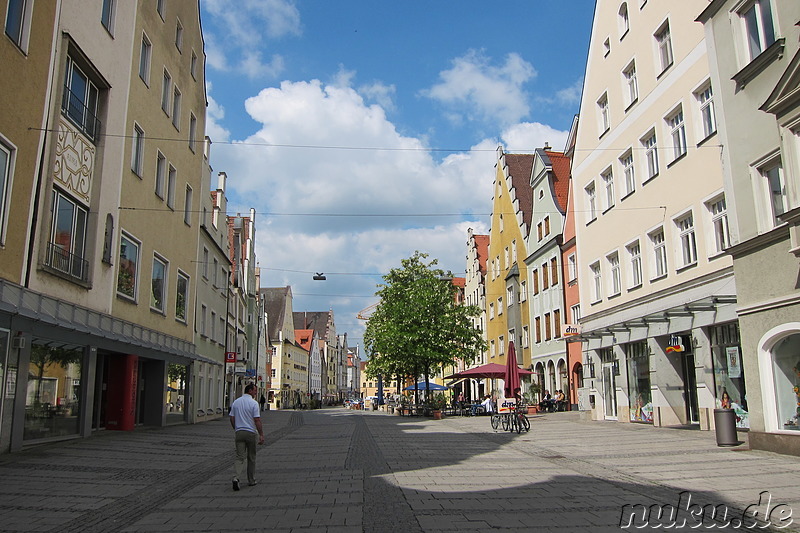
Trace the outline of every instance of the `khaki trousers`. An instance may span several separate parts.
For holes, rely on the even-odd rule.
[[[247,479],[249,483],[255,482],[256,453],[257,441],[257,434],[246,430],[240,430],[235,432],[235,448],[236,452],[235,467],[236,478],[241,480],[244,469],[245,460],[247,460]]]

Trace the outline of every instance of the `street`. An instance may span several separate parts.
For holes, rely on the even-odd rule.
[[[576,412],[531,415],[531,433],[519,435],[492,431],[488,417],[450,417],[440,420],[334,408],[312,411],[267,411],[263,416],[267,444],[259,449],[257,468],[258,485],[233,492],[230,482],[233,469],[233,434],[227,419],[129,432],[106,431],[88,439],[50,444],[0,458],[0,531],[225,531],[314,532],[563,531],[617,531],[658,528],[728,531],[758,530],[755,519],[769,520],[775,530],[800,531],[800,461],[797,457],[717,446],[714,433],[609,422],[582,422]],[[710,507],[698,507],[712,504],[718,522],[709,520]]]

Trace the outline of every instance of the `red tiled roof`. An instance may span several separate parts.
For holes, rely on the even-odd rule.
[[[515,190],[515,196],[519,204],[519,208],[522,213],[522,219],[529,231],[530,228],[532,215],[533,193],[530,183],[531,172],[534,160],[534,154],[503,154],[508,168],[508,174],[511,176],[512,186]]]
[[[463,277],[454,277],[452,280],[453,285],[463,288],[465,287],[465,278]]]
[[[554,178],[553,183],[554,191],[557,201],[562,212],[566,212],[569,192],[569,181],[571,169],[570,166],[570,158],[566,156],[561,152],[557,152],[545,151],[551,162]]]
[[[312,329],[299,329],[295,331],[295,340],[301,347],[307,351],[310,351],[311,347],[311,341],[313,336],[314,330]]]
[[[487,271],[487,261],[490,238],[489,235],[473,235],[476,248],[476,253],[479,265],[480,272],[485,275]]]

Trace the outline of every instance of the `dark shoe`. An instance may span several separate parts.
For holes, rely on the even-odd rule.
[[[233,478],[232,482],[232,486],[234,491],[239,491],[240,489],[240,483],[238,479],[237,478]]]
[[[257,481],[255,480],[251,480],[253,481],[249,481],[248,484],[249,486],[253,486],[257,485]]]

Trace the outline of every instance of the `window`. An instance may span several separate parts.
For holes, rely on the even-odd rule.
[[[558,284],[559,275],[558,274],[558,262],[556,257],[552,257],[550,261],[551,277],[551,285],[554,286]]]
[[[543,227],[542,222],[539,222],[537,225],[537,240],[540,241],[542,240],[543,236]]]
[[[217,316],[216,312],[212,310],[211,312],[210,327],[209,337],[212,341],[216,341]],[[223,330],[224,332],[224,328],[220,328]]]
[[[189,147],[192,152],[195,152],[195,147],[197,128],[197,119],[194,113],[190,113],[189,136]]]
[[[5,244],[5,237],[9,198],[12,179],[13,157],[14,151],[0,142],[0,245]]]
[[[610,296],[614,296],[621,293],[621,276],[619,260],[619,256],[616,251],[607,257],[610,275]]]
[[[609,130],[610,126],[609,111],[609,105],[608,98],[605,92],[597,102],[599,114],[599,120],[600,136],[602,136],[605,132]]]
[[[511,251],[512,257],[511,259],[512,263],[516,263],[518,258],[517,253],[517,245],[516,240],[513,240],[511,246]]]
[[[602,288],[602,282],[601,271],[599,262],[595,262],[594,264],[590,265],[590,270],[592,274],[593,280],[593,293],[592,297],[594,302],[599,302],[602,298],[603,293]]]
[[[580,306],[580,304],[576,304],[572,306],[571,305],[570,311],[571,309],[571,319],[573,324],[577,324],[581,317]]]
[[[202,275],[204,279],[208,279],[208,271],[209,251],[204,245],[203,250],[203,258]]]
[[[132,138],[132,147],[131,168],[136,175],[141,177],[143,173],[144,135],[144,132],[138,124],[134,124],[134,130]]]
[[[149,87],[150,75],[150,67],[152,51],[152,45],[146,35],[143,35],[142,38],[140,51],[139,72],[139,76]]]
[[[673,147],[673,160],[676,160],[685,154],[687,150],[684,119],[682,108],[678,108],[680,109],[666,119],[670,129]]]
[[[545,313],[544,318],[544,340],[548,341],[552,338],[552,333],[551,317],[550,313]]]
[[[495,315],[495,309],[494,304],[492,301],[489,305],[489,320],[494,319]]]
[[[5,32],[18,47],[25,52],[27,51],[28,40],[30,28],[30,20],[33,0],[9,0],[5,22]]]
[[[187,184],[186,189],[185,195],[184,216],[184,220],[185,224],[191,226],[192,205],[193,201],[193,191],[191,186]]]
[[[539,273],[538,269],[534,269],[532,273],[533,283],[533,294],[536,295],[539,293]]]
[[[700,115],[702,120],[703,134],[704,139],[712,134],[716,132],[715,109],[714,111],[713,94],[711,85],[707,85],[705,88],[695,93],[695,96],[699,105]]]
[[[163,199],[164,197],[164,191],[166,176],[166,159],[163,154],[159,151],[157,155],[156,180],[155,183],[155,194]]]
[[[502,212],[499,216],[499,229],[501,233],[503,232],[504,228],[504,218]]]
[[[98,96],[99,92],[96,86],[80,68],[68,56],[65,75],[65,85],[62,103],[62,111],[70,120],[77,127],[94,142],[99,133],[100,123],[97,117]]]
[[[158,14],[159,14],[162,19],[163,20],[164,20],[165,14],[165,4],[166,0],[157,0],[157,4],[156,5]]]
[[[167,191],[167,204],[169,208],[174,208],[175,191],[176,179],[176,171],[175,167],[170,164],[168,172]]]
[[[548,288],[550,286],[549,281],[549,274],[548,267],[547,263],[543,263],[541,268],[542,274],[542,286],[543,290]]]
[[[514,291],[513,287],[509,286],[506,289],[506,298],[507,306],[509,306],[513,305],[514,301]]]
[[[770,221],[773,227],[782,223],[779,217],[788,210],[788,203],[786,193],[786,186],[780,159],[773,159],[773,160],[759,168],[758,171],[766,183],[765,183],[768,196],[768,205],[771,217]]]
[[[658,51],[658,55],[660,62],[661,71],[662,73],[673,64],[673,56],[669,24],[667,21],[655,35]]]
[[[611,50],[610,43],[610,39],[606,38],[603,44],[604,56],[605,58],[609,54]]]
[[[550,234],[550,220],[548,215],[544,219],[543,223],[544,229],[544,235],[547,236]]]
[[[498,355],[503,355],[505,352],[504,347],[505,349],[505,337],[501,334],[498,338]]]
[[[526,281],[522,280],[520,286],[520,299],[519,297],[520,302],[523,302],[527,300],[527,285]]]
[[[201,306],[200,330],[200,334],[203,338],[206,336],[207,326],[207,307],[204,303]]]
[[[187,315],[186,310],[189,297],[189,276],[178,270],[176,293],[176,304],[175,313],[176,319],[186,323],[186,317]]]
[[[680,246],[683,263],[683,267],[697,263],[697,256],[695,232],[694,227],[693,216],[690,214],[676,221],[679,231]]]
[[[610,168],[601,175],[605,188],[606,193],[605,196],[606,206],[606,210],[611,209],[615,204],[615,199],[614,184],[613,173]]]
[[[213,264],[212,283],[213,287],[217,288],[219,287],[218,283],[219,263],[217,258],[213,258]]]
[[[627,246],[630,263],[631,287],[632,288],[642,285],[643,281],[642,269],[641,250],[639,242],[637,240],[636,242]]]
[[[650,235],[651,242],[653,250],[653,263],[655,274],[655,279],[663,277],[667,275],[667,255],[665,239],[663,229],[659,229]]]
[[[504,250],[504,268],[507,269],[509,268],[509,264],[510,254],[509,249],[507,246]]]
[[[568,265],[568,269],[569,281],[573,281],[577,279],[577,265],[576,256],[574,253],[569,255],[567,259]]]
[[[730,244],[729,230],[727,216],[726,202],[724,196],[706,204],[711,216],[714,246],[715,244],[715,253],[722,253]]]
[[[619,9],[618,16],[619,31],[620,35],[620,41],[624,38],[628,32],[630,28],[629,22],[629,16],[627,4],[623,2]]]
[[[647,180],[651,179],[659,174],[659,170],[656,135],[655,132],[652,132],[640,141],[645,149],[645,156],[647,168]]]
[[[162,94],[161,105],[162,109],[165,113],[169,114],[170,108],[170,97],[172,90],[172,82],[170,74],[164,69],[163,75]]]
[[[529,330],[528,326],[523,326],[522,341],[522,347],[526,349],[529,345],[530,340],[529,335]]]
[[[136,300],[138,286],[138,270],[139,252],[140,244],[131,237],[123,232],[120,239],[119,268],[117,286],[117,294]]]
[[[624,180],[625,184],[625,196],[632,194],[635,190],[635,174],[632,150],[628,150],[628,152],[620,158],[620,163],[623,169]]]
[[[537,316],[536,318],[535,316],[535,333],[536,343],[541,343],[542,339],[541,332],[541,317]]]
[[[758,55],[775,42],[775,32],[770,0],[755,0],[747,4],[745,9],[741,10],[739,14],[743,23],[746,42],[750,60],[755,59]]]
[[[191,55],[190,66],[190,72],[192,76],[195,81],[197,78],[197,71],[198,57],[195,51],[193,50]]]
[[[586,198],[587,200],[588,222],[594,221],[597,217],[596,200],[596,192],[594,183],[590,183],[585,189]]]
[[[180,51],[182,51],[183,41],[183,27],[181,22],[177,19],[176,27],[175,42],[176,48]]]
[[[163,313],[165,309],[165,287],[167,276],[167,261],[156,255],[153,257],[151,280],[151,295],[150,308]]]
[[[176,129],[180,130],[180,119],[181,97],[181,92],[176,86],[174,89],[173,101],[172,110],[172,124]]]
[[[553,311],[553,317],[554,337],[559,339],[562,335],[561,330],[561,323],[560,310],[557,309]]]
[[[632,61],[629,65],[623,72],[623,76],[625,80],[627,101],[627,108],[638,100],[638,85],[635,62]]]
[[[102,7],[101,18],[101,22],[106,29],[113,35],[113,29],[114,21],[116,4],[116,0],[103,0]]]
[[[497,300],[497,312],[498,316],[503,314],[504,308],[503,303],[503,299],[504,298],[500,297]]]
[[[54,269],[83,281],[88,280],[88,262],[84,259],[87,227],[87,210],[82,206],[65,195],[55,188],[53,200],[53,221],[51,238],[46,259],[48,265]]]

